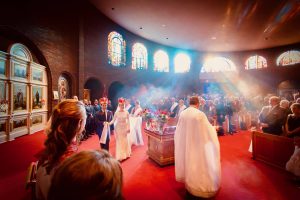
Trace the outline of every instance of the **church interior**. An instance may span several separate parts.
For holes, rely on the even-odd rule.
[[[108,109],[115,113],[123,98],[133,106],[130,117],[134,116],[137,107],[143,108],[133,123],[140,125],[141,143],[131,145],[131,157],[119,162],[123,172],[122,195],[124,199],[202,199],[187,192],[184,183],[176,181],[174,159],[174,134],[180,113],[176,113],[172,117],[174,101],[178,106],[181,101],[187,110],[190,97],[199,96],[200,111],[204,113],[218,135],[221,169],[220,189],[212,199],[297,199],[300,195],[300,162],[298,161],[298,175],[286,170],[286,164],[296,152],[300,131],[291,136],[287,124],[288,116],[294,116],[298,123],[296,128],[300,128],[300,116],[293,108],[300,103],[300,0],[261,1],[257,0],[213,0],[209,1],[187,0],[183,1],[161,0],[113,0],[109,1],[99,0],[46,0],[42,1],[32,0],[19,1],[13,0],[1,3],[0,24],[0,199],[36,199],[32,163],[38,160],[45,148],[47,136],[45,129],[53,112],[62,101],[75,98],[92,108],[96,100],[108,103]],[[264,131],[265,122],[261,119],[263,107],[270,105],[273,97],[287,103],[286,117],[280,128],[280,133]],[[78,145],[78,151],[93,150],[100,150],[99,140],[96,129],[90,128],[88,115],[84,133]],[[114,128],[111,132],[109,153],[114,157],[117,153],[118,140]]]

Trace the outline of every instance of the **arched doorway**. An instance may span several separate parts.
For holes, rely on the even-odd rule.
[[[89,93],[90,100],[93,101],[96,99],[98,99],[103,96],[104,87],[102,83],[96,78],[89,78],[84,85],[84,89]],[[84,96],[85,98],[85,95]]]
[[[300,82],[296,80],[285,80],[287,81],[282,81],[278,86],[278,93],[280,96],[285,97],[288,101],[294,100],[294,94],[298,93],[300,90]]]
[[[119,97],[123,97],[125,93],[124,90],[125,85],[120,82],[116,81],[112,83],[111,84],[108,89],[108,98],[112,101],[112,105],[114,109],[115,110],[117,106],[117,101]]]

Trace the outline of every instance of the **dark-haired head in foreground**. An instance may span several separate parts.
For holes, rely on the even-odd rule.
[[[102,150],[100,151],[83,151],[68,158],[59,166],[54,175],[52,180],[51,187],[48,194],[48,200],[63,200],[70,199],[74,200],[78,199],[83,200],[94,200],[109,199],[113,200],[118,199],[122,199],[122,182],[123,176],[121,167],[118,161],[111,156],[107,151]]]

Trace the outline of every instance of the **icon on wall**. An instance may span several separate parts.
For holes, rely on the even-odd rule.
[[[34,69],[32,71],[32,79],[36,81],[43,82],[43,71],[38,70]]]
[[[23,85],[15,84],[13,88],[13,101],[14,103],[13,110],[26,110],[27,106],[27,96],[26,85]]]
[[[43,96],[42,91],[42,87],[34,86],[32,88],[32,109],[41,109],[42,107],[42,98]]]
[[[83,92],[83,99],[90,100],[90,89],[84,89]]]
[[[54,100],[58,100],[59,98],[59,96],[58,91],[53,91],[53,98]]]
[[[61,101],[65,99],[70,98],[69,83],[67,79],[62,75],[59,77],[58,84],[58,88],[60,102]]]
[[[14,76],[17,77],[21,78],[25,78],[27,77],[26,66],[21,65],[17,64],[14,64]]]

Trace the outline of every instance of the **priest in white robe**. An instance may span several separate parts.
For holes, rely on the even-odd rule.
[[[175,170],[176,180],[184,183],[188,192],[197,197],[208,198],[215,196],[220,187],[221,181],[220,149],[219,143],[216,131],[209,122],[205,114],[199,110],[199,101],[198,97],[190,97],[190,105],[188,108],[181,112],[176,129],[174,138],[175,142]]]

